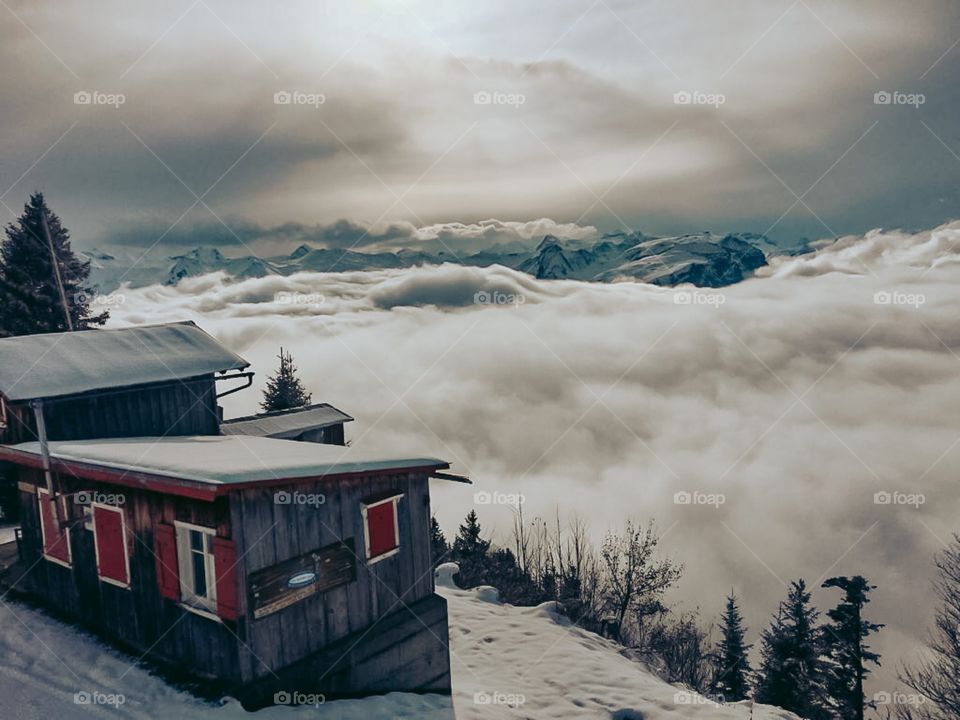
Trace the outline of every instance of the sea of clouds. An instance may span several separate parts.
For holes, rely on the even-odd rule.
[[[125,289],[112,299],[112,325],[192,319],[253,363],[260,388],[281,345],[292,352],[315,401],[331,402],[358,419],[347,430],[355,445],[443,457],[474,480],[474,487],[436,482],[433,507],[449,537],[468,510],[476,508],[485,527],[505,541],[516,509],[496,501],[522,494],[526,519],[582,516],[596,537],[628,518],[656,518],[668,552],[687,565],[676,602],[714,617],[731,587],[742,597],[753,643],[786,591],[783,583],[801,576],[814,586],[830,575],[863,573],[879,586],[868,614],[888,626],[873,644],[887,659],[873,681],[873,690],[892,689],[897,663],[917,650],[932,615],[932,556],[960,525],[960,228],[960,221],[918,234],[881,231],[842,239],[807,256],[777,260],[758,277],[721,290],[537,280],[509,269],[448,265],[407,270],[271,277],[235,282],[219,274],[182,281],[178,286]],[[227,416],[256,411],[257,389],[224,398]],[[814,597],[825,609],[836,597],[820,590]]]

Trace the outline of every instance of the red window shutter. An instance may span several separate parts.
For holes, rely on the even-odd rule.
[[[97,564],[98,576],[103,579],[109,579],[127,586],[130,581],[127,565],[126,543],[124,535],[124,517],[122,509],[112,509],[94,505],[93,514],[96,542]]]
[[[367,508],[367,518],[369,541],[368,551],[370,558],[375,558],[396,548],[395,511],[395,500]]]
[[[154,525],[154,539],[157,580],[161,596],[176,601],[180,601],[180,583],[179,578],[175,528],[170,525],[159,523]]]
[[[69,536],[66,530],[59,527],[54,505],[56,500],[51,498],[45,491],[39,491],[38,499],[43,541],[43,553],[64,563],[70,564]]]
[[[221,538],[214,538],[213,543],[216,584],[217,614],[221,617],[228,620],[236,620],[238,616],[236,561],[236,549],[234,541]]]

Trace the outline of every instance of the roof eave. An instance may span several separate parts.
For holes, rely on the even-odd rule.
[[[432,475],[435,471],[448,469],[450,464],[442,461],[421,466],[380,468],[361,471],[339,472],[293,477],[278,477],[233,483],[203,482],[143,471],[123,469],[101,464],[60,458],[53,456],[51,460],[51,471],[70,475],[77,479],[86,479],[207,501],[212,501],[227,494],[251,489],[295,485],[321,480],[336,480],[404,473]],[[40,455],[0,444],[0,459],[20,465],[42,469],[44,464]]]

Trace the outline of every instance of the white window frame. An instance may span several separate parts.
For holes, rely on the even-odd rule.
[[[0,430],[6,430],[8,427],[7,410],[6,401],[4,397],[0,395]]]
[[[41,529],[42,555],[46,560],[68,568],[72,568],[72,550],[69,529],[64,529],[64,537],[66,542],[68,561],[65,562],[58,558],[51,556],[46,553],[47,540],[45,526],[42,515],[42,509],[38,507],[38,510],[41,514],[38,518]],[[61,517],[67,518],[67,509],[64,494],[54,496],[61,503]],[[40,502],[48,502],[43,496],[49,497],[49,493],[47,489],[43,487],[37,487],[37,493]]]
[[[215,556],[212,542],[216,537],[216,529],[175,520],[176,540],[181,601],[181,606],[190,611],[207,618],[219,621],[220,619],[216,614],[217,605]],[[204,534],[204,563],[207,585],[207,596],[197,596],[193,587],[193,568],[191,555],[195,552],[190,545],[190,530]]]
[[[398,493],[387,497],[367,503],[361,503],[361,511],[363,522],[365,548],[365,555],[368,566],[398,554],[400,550],[398,502],[404,497],[404,493]],[[388,503],[392,503],[393,507],[395,540],[395,547],[387,552],[371,557],[369,525],[368,520],[368,510]]]
[[[124,510],[120,507],[91,501],[88,505],[90,508],[91,518],[93,529],[93,535],[98,579],[103,582],[126,589],[130,588],[131,573],[130,572],[130,560],[128,552],[127,533]],[[99,547],[97,543],[96,514],[93,508],[99,508],[118,513],[120,514],[123,545],[123,552],[127,580],[126,584],[112,578],[105,577],[100,574],[100,568]]]

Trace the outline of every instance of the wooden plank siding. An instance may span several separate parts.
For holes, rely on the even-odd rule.
[[[214,376],[140,386],[100,393],[92,393],[44,401],[48,439],[53,440],[73,440],[97,438],[208,435],[220,434]],[[7,403],[8,427],[0,430],[0,444],[15,444],[37,440],[34,413],[27,403]]]
[[[97,576],[93,532],[84,528],[83,505],[68,501],[68,519],[73,567],[64,567],[43,558],[36,491],[26,491],[30,485],[45,486],[42,471],[20,466],[18,473],[22,532],[21,556],[26,572],[20,583],[56,611],[140,654],[144,653],[180,672],[186,671],[199,677],[235,681],[239,678],[238,641],[234,624],[202,617],[161,596],[157,581],[153,537],[154,523],[178,520],[216,529],[219,537],[230,537],[229,500],[223,498],[211,503],[60,476],[54,478],[59,491],[72,494],[80,491],[122,494],[125,526],[130,558],[130,588],[123,588],[101,581]]]
[[[56,488],[66,495],[82,491],[122,494],[130,562],[130,588],[121,588],[97,578],[93,532],[84,529],[82,504],[69,502],[68,518],[73,561],[70,569],[44,559],[35,486],[44,486],[43,471],[18,465],[17,472],[22,522],[21,556],[26,572],[22,582],[52,608],[137,652],[198,677],[216,679],[232,685],[266,680],[283,668],[297,664],[348,637],[377,637],[376,623],[435,595],[429,539],[429,481],[426,474],[407,471],[338,479],[299,480],[283,487],[240,488],[210,502],[60,475],[55,476]],[[217,537],[233,539],[237,551],[238,621],[223,622],[200,616],[161,596],[157,578],[153,536],[155,523],[173,524],[176,520],[216,529]],[[250,575],[317,550],[351,540],[356,578],[308,597],[254,620],[249,580]],[[397,508],[399,551],[370,565],[366,558],[362,503],[402,492]],[[275,493],[284,492],[325,497],[323,503],[275,502]],[[393,669],[396,658],[383,659]]]
[[[353,633],[367,629],[385,614],[412,604],[432,594],[434,589],[429,543],[428,478],[423,474],[402,473],[337,480],[319,479],[285,487],[242,490],[232,494],[231,513],[238,556],[243,556],[244,576],[331,544],[352,538],[356,556],[356,580],[313,595],[256,621],[249,611],[249,596],[243,601],[246,620],[246,648],[241,648],[241,672],[245,681],[257,679],[292,664]],[[398,504],[399,553],[369,565],[365,557],[362,502],[396,492],[405,494]],[[296,503],[282,504],[275,502],[274,493],[295,491],[303,495],[324,495],[324,504]],[[243,577],[244,594],[250,591]]]

